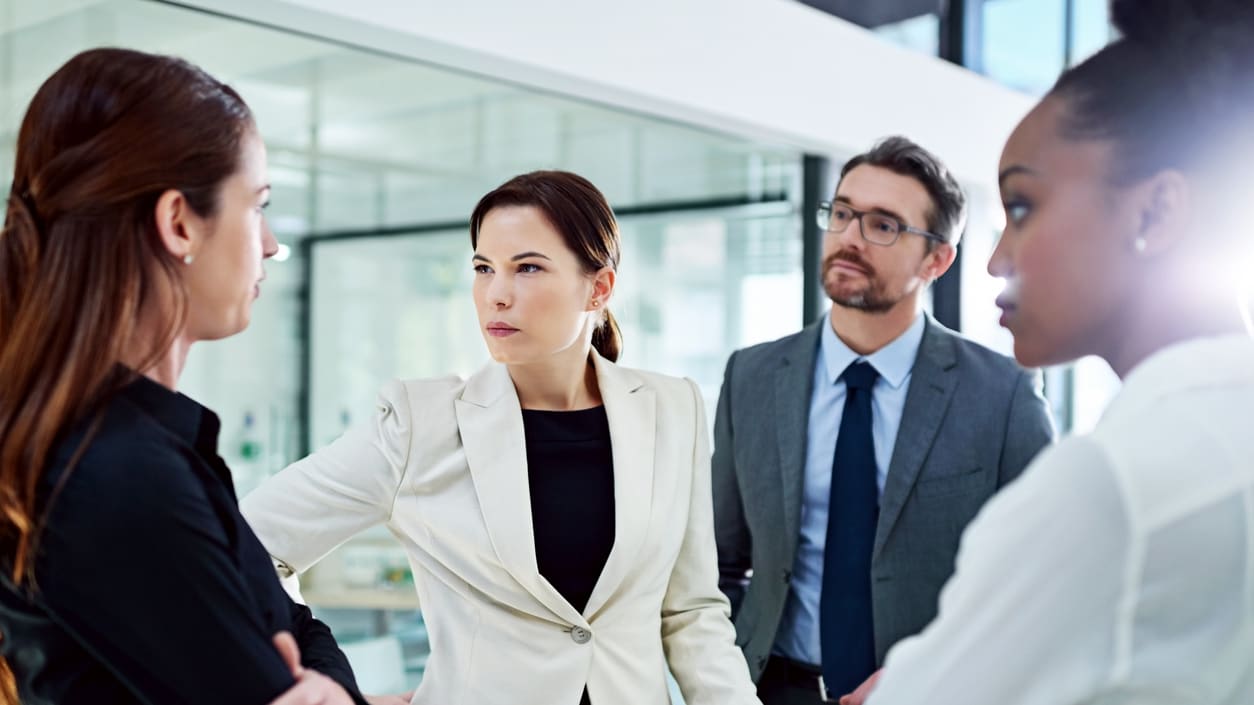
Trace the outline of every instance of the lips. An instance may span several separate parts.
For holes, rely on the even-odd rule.
[[[858,266],[846,261],[838,261],[832,263],[829,267],[830,269],[834,269],[862,274],[866,274],[866,270]]]
[[[1003,278],[1004,283],[1002,291],[998,294],[995,300],[996,306],[1002,310],[1002,314],[1000,322],[1002,326],[1008,327],[1008,322],[1011,316],[1017,311],[1018,305],[1018,297],[1019,285],[1017,277],[1012,276]]]
[[[1003,327],[1009,328],[1014,315],[1017,309],[1017,301],[1004,296],[998,298],[995,303],[1003,312],[998,323]]]
[[[496,337],[503,337],[512,335],[520,330],[506,323],[498,321],[493,321],[486,326],[486,330],[489,335]]]

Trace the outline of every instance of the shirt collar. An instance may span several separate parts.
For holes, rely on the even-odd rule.
[[[914,365],[925,329],[925,318],[921,312],[906,330],[895,339],[870,355],[862,356],[851,349],[834,333],[829,312],[822,321],[820,340],[820,356],[826,367],[831,383],[835,383],[850,363],[863,358],[874,367],[880,378],[892,388],[899,388],[905,381]]]
[[[145,376],[136,374],[133,378],[120,392],[120,396],[139,408],[160,425],[188,445],[198,450],[216,453],[217,440],[220,429],[219,419],[213,412],[183,394],[171,390]]]

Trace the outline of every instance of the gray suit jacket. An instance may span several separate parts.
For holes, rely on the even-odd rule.
[[[952,572],[961,534],[988,498],[1018,475],[1039,450],[1053,440],[1054,429],[1035,374],[1018,367],[1013,361],[959,336],[928,317],[912,375],[882,497],[871,570],[876,656],[879,664],[893,643],[920,631],[935,617],[940,590]],[[789,590],[790,577],[799,540],[808,417],[820,330],[830,319],[826,316],[795,335],[735,352],[727,364],[714,427],[713,488],[721,586],[732,601],[738,639],[756,681],[772,650]]]

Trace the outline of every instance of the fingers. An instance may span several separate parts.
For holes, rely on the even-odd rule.
[[[273,642],[277,650],[294,677],[299,678],[304,670],[301,665],[299,648],[291,633],[284,631],[280,631],[274,635]]]
[[[297,684],[268,705],[352,705],[352,699],[340,685],[329,678],[312,670],[305,670],[297,680]]]

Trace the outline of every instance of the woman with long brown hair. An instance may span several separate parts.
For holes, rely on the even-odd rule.
[[[79,53],[44,83],[33,98],[18,134],[15,172],[0,242],[0,652],[15,676],[17,697],[30,702],[261,704],[280,698],[290,702],[362,703],[349,668],[325,626],[284,595],[265,552],[238,512],[228,470],[215,451],[219,423],[214,413],[174,391],[191,344],[232,335],[245,328],[264,273],[262,262],[278,248],[262,214],[268,198],[265,151],[248,107],[235,91],[183,60],[115,48]]]
[[[735,643],[727,599],[719,592],[712,514],[709,441],[702,398],[693,382],[617,365],[622,341],[609,309],[620,258],[619,228],[604,196],[589,181],[569,172],[544,171],[516,176],[484,196],[471,215],[473,297],[480,329],[493,360],[468,379],[395,380],[383,389],[374,421],[278,474],[244,500],[244,512],[273,556],[290,570],[301,572],[342,541],[373,524],[385,523],[408,550],[433,652],[413,703],[480,705],[632,705],[669,702],[664,670],[669,665],[689,705],[758,705],[746,664]]]

